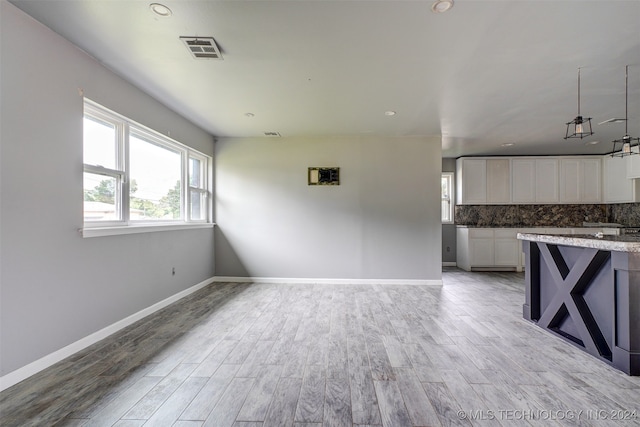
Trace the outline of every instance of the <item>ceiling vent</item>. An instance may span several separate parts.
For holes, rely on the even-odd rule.
[[[270,137],[279,137],[281,136],[279,132],[271,131],[265,131],[264,134],[265,136]]]
[[[180,38],[185,44],[193,56],[197,59],[217,59],[221,60],[223,59],[220,51],[213,37],[188,37],[182,36]]]

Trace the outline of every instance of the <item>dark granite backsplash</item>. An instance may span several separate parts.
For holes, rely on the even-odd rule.
[[[626,226],[640,227],[640,202],[627,204],[614,204],[610,205],[602,204],[564,205],[455,205],[455,224],[464,225],[484,227],[582,227],[584,222],[620,223]]]
[[[617,204],[607,205],[608,209],[608,222],[619,223],[631,227],[640,227],[640,203],[627,203],[625,204]]]

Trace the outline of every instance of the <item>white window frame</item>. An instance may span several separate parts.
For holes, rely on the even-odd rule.
[[[185,215],[191,215],[191,193],[196,192],[205,198],[205,205],[201,208],[205,210],[205,219],[189,219],[193,223],[207,223],[209,218],[211,217],[210,198],[211,200],[209,188],[211,188],[211,175],[209,166],[211,158],[195,151],[191,151],[184,159],[185,163],[182,169],[183,171],[183,178],[186,185],[185,200],[186,198],[185,209]],[[201,163],[200,171],[201,177],[200,181],[201,185],[197,187],[192,186],[189,178],[189,161],[192,159],[198,159]]]
[[[449,197],[447,198],[441,193],[441,203],[446,201],[449,205],[448,214],[448,218],[444,218],[442,215],[442,210],[441,211],[441,222],[444,224],[454,224],[454,203],[455,197],[454,193],[455,189],[454,180],[454,172],[443,172],[441,175],[441,179],[448,179]],[[441,209],[442,209],[442,203],[441,204]]]
[[[83,237],[94,237],[160,231],[213,227],[212,212],[212,158],[183,144],[129,119],[85,98],[83,117],[88,116],[113,125],[116,130],[116,170],[99,165],[83,164],[84,172],[112,177],[116,180],[115,204],[119,219],[114,221],[83,221],[83,226],[80,230]],[[180,219],[170,220],[131,220],[130,215],[130,194],[129,139],[130,134],[148,142],[180,154],[181,180]],[[196,158],[202,162],[202,172],[201,187],[196,190],[205,196],[204,219],[190,219],[190,195],[192,187],[190,185],[188,163],[190,158]]]

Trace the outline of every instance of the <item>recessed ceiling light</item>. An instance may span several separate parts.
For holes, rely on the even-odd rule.
[[[245,113],[245,116],[249,118],[251,118],[255,116],[255,114],[250,112],[246,112],[248,113]]]
[[[600,143],[600,141],[588,141],[590,142],[586,142],[585,145],[595,145]]]
[[[162,4],[158,3],[151,3],[149,7],[156,14],[162,17],[168,17],[172,15],[172,11],[166,6]]]
[[[396,112],[391,110],[387,111],[385,111],[384,114],[386,116],[392,116],[396,115]]]
[[[433,4],[431,8],[434,13],[442,13],[446,12],[452,8],[454,3],[453,0],[438,0],[433,3]]]
[[[510,147],[515,145],[515,143],[504,143],[500,145],[503,147]]]

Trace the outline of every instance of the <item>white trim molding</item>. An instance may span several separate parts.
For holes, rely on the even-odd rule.
[[[457,265],[457,263],[455,262],[442,262],[442,266],[445,267],[456,267]]]
[[[216,276],[214,278],[214,282],[233,282],[248,283],[273,284],[316,284],[339,285],[414,285],[422,286],[426,285],[433,286],[442,286],[442,279],[436,279],[426,280],[418,279],[345,279],[323,278],[283,278],[261,277]]]
[[[27,365],[0,377],[0,392],[24,380],[37,373],[107,337],[157,311],[197,291],[214,282],[216,278],[210,278],[193,286],[175,294],[167,298],[125,318],[62,348],[39,359]]]
[[[170,231],[195,229],[212,228],[216,225],[213,223],[182,223],[178,224],[146,224],[122,226],[104,227],[85,227],[78,230],[84,238],[100,237],[107,236],[144,233],[151,232]]]

